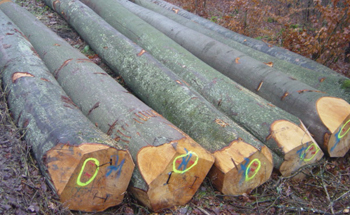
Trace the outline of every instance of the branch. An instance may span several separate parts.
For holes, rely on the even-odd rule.
[[[327,165],[327,161],[324,165],[324,168],[322,169],[321,170],[321,175],[322,185],[325,191],[327,196],[327,200],[329,201],[329,206],[331,210],[332,214],[336,214],[334,213],[333,202],[331,199],[327,189],[326,185],[324,181],[324,171],[326,165]]]

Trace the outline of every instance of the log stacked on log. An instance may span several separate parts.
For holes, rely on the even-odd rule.
[[[304,125],[301,130],[295,117],[282,111],[259,97],[250,93],[236,83],[217,73],[183,49],[179,51],[172,41],[168,40],[170,51],[165,59],[155,51],[155,55],[165,64],[179,74],[181,78],[173,73],[153,58],[149,53],[154,51],[150,43],[140,33],[141,29],[133,29],[121,24],[125,32],[132,31],[137,42],[142,42],[146,50],[140,48],[111,27],[98,16],[78,1],[63,0],[59,1],[47,0],[45,1],[67,19],[70,23],[105,61],[119,74],[123,76],[130,88],[142,99],[197,140],[204,147],[213,153],[216,159],[215,164],[209,174],[215,186],[225,194],[240,194],[258,186],[267,180],[271,173],[273,160],[281,172],[288,175],[305,163],[320,159],[322,154]],[[189,137],[157,113],[136,99],[95,65],[27,13],[9,1],[0,1],[0,8],[8,14],[18,24],[35,47],[51,71],[73,100],[65,99],[65,103],[76,103],[94,124],[113,137],[121,146],[129,148],[132,156],[137,162],[137,167],[133,175],[130,190],[142,203],[156,211],[189,201],[207,173],[213,162],[213,157]],[[66,189],[59,196],[74,207],[81,207],[82,196],[71,192],[78,187],[88,186],[95,182],[102,186],[105,180],[98,178],[102,168],[106,166],[105,177],[115,174],[116,179],[120,176],[126,160],[113,153],[121,151],[102,144],[79,144],[75,147],[57,144],[50,152],[48,172],[56,179],[55,185],[57,190]],[[341,99],[321,96],[299,97],[293,93],[294,100],[309,98],[312,104],[307,110],[313,114],[308,122],[316,119],[316,131],[334,132],[325,136],[325,147],[338,154],[342,146],[347,151],[349,124],[349,104]],[[261,126],[265,126],[263,135],[255,135],[276,152],[271,154],[269,149],[216,109],[225,106],[242,101],[232,96],[231,91],[236,96],[244,95],[249,98],[246,112],[241,108],[235,113],[225,112],[234,118],[238,115],[248,115],[249,111],[267,115],[254,122],[243,122],[244,126],[253,133]],[[63,180],[72,170],[59,175],[57,168],[65,158],[70,165],[79,158],[81,152],[84,162],[78,162],[74,180]],[[88,210],[101,210],[109,206],[107,202],[114,194],[96,192],[94,197],[105,202],[90,206]],[[32,78],[32,73],[23,73],[12,76],[17,80]],[[191,88],[191,84],[207,99],[213,101],[215,108]],[[90,154],[98,156],[103,154],[107,160],[102,164]],[[255,90],[259,92],[266,83],[263,79]],[[313,88],[297,91],[301,94],[313,92]],[[291,96],[288,91],[282,95],[282,101]],[[151,31],[160,43],[164,38]],[[118,22],[122,22],[123,16],[128,16],[121,12]],[[181,65],[177,67],[166,61],[173,61]],[[193,59],[200,66],[196,67],[190,63]],[[240,58],[236,58],[234,63],[241,64]],[[174,58],[168,57],[169,53],[178,56]],[[117,187],[111,182],[107,182],[108,186]],[[2,48],[9,49],[8,44],[4,44]],[[342,113],[334,116],[336,110]],[[210,70],[209,74],[200,70]],[[258,115],[253,115],[248,119],[253,119]],[[83,0],[87,3],[92,4],[90,0]],[[221,90],[217,85],[224,86]],[[96,9],[103,14],[102,9]],[[92,197],[87,194],[84,198]],[[78,155],[76,159],[72,153]]]
[[[312,60],[282,48],[274,46],[265,42],[242,35],[229,30],[215,23],[191,13],[185,10],[162,0],[135,0],[137,3],[142,2],[141,4],[146,7],[154,7],[146,3],[146,1],[151,2],[158,5],[179,15],[184,17],[188,20],[193,21],[188,23],[197,23],[222,35],[225,37],[233,40],[244,45],[244,46],[252,48],[259,51],[259,53],[265,53],[276,58],[302,67],[308,69],[307,71],[311,70],[316,71],[316,73],[310,72],[316,76],[311,76],[307,81],[313,82],[312,77],[315,79],[317,77],[321,74],[325,75],[327,77],[334,78],[338,77],[341,81],[341,85],[344,91],[344,95],[349,93],[349,79],[345,77],[340,75],[331,69]],[[303,81],[304,77],[304,71],[299,75],[302,75],[300,81]],[[310,85],[316,88],[314,85],[307,83]],[[340,83],[336,83],[337,87]],[[322,83],[318,86],[322,87]],[[346,99],[348,102],[350,101]]]
[[[239,51],[268,65],[277,69],[302,82],[313,87],[318,90],[325,92],[332,96],[342,98],[349,102],[350,102],[350,89],[347,87],[350,82],[349,78],[333,71],[329,73],[329,69],[323,70],[312,70],[289,62],[283,59],[280,59],[240,43],[234,40],[224,36],[224,35],[228,35],[232,32],[211,22],[211,21],[196,16],[182,9],[161,0],[135,0],[135,3],[161,14],[175,21],[180,24],[206,35]],[[196,21],[189,21],[189,17],[196,17],[196,20],[205,25],[205,26],[198,24]],[[301,55],[299,58],[295,58],[295,60],[301,61],[305,60]],[[218,26],[211,29],[204,27],[207,26]],[[253,41],[255,40],[250,38],[249,40]],[[223,35],[216,31],[220,31]],[[284,52],[289,53],[285,49]],[[272,48],[276,50],[276,47]]]
[[[128,9],[171,38],[202,60],[233,80],[281,108],[300,118],[304,123],[319,145],[324,151],[332,157],[337,157],[344,156],[350,147],[350,136],[346,131],[343,135],[339,135],[343,129],[348,127],[348,121],[350,117],[350,106],[345,100],[328,96],[328,95],[292,78],[287,75],[256,60],[209,37],[199,33],[161,15],[149,10],[130,3],[125,5]],[[331,106],[324,106],[331,101]],[[325,119],[325,115],[333,117]],[[340,107],[345,112],[339,112]]]
[[[68,21],[90,45],[108,64],[112,69],[123,77],[125,82],[132,90],[136,94],[154,109],[159,112],[181,129],[186,132],[206,149],[214,153],[217,159],[213,168],[222,173],[216,177],[222,192],[240,194],[263,183],[268,179],[273,167],[271,153],[268,148],[219,111],[201,96],[190,88],[187,83],[157,61],[147,52],[122,35],[104,21],[90,9],[78,1],[73,2],[64,0],[58,1],[47,0],[48,5],[56,10],[59,14],[64,14]],[[217,157],[220,152],[226,156]],[[253,164],[257,168],[250,168]]]
[[[13,3],[7,3],[0,6],[23,31],[40,55],[55,77],[75,103],[90,120],[120,144],[128,148],[137,165],[131,180],[130,190],[146,205],[154,210],[159,210],[176,205],[184,205],[191,199],[209,171],[214,162],[214,157],[189,137],[153,110],[147,106],[121,86],[100,68],[58,36],[24,9]],[[113,176],[120,173],[125,161],[122,157],[107,155],[106,161],[109,171],[105,174]],[[72,193],[67,193],[61,199],[66,200]],[[91,168],[88,164],[96,161],[91,160],[84,166]],[[96,195],[105,198],[109,196]]]
[[[286,177],[304,165],[312,163],[320,159],[323,154],[316,143],[312,140],[311,136],[295,124],[300,122],[296,117],[276,107],[265,100],[253,94],[218,72],[197,58],[185,49],[172,40],[126,9],[121,5],[126,2],[119,3],[114,0],[80,0],[92,9],[117,30],[149,52],[166,66],[180,76],[204,97],[240,125],[251,133],[276,153],[279,157],[275,156],[274,167],[280,171]],[[314,150],[307,150],[301,153],[299,153],[308,147],[313,144]],[[266,140],[270,136],[274,137]]]
[[[65,93],[45,66],[19,28],[0,10],[0,66],[2,73],[3,86],[8,92],[8,100],[11,112],[17,125],[25,130],[25,139],[31,147],[42,173],[46,176],[47,182],[60,197],[67,207],[73,210],[94,211],[101,211],[107,208],[121,203],[130,180],[134,168],[134,164],[128,151],[98,129],[84,116],[72,101]],[[115,164],[119,164],[119,171],[109,171]],[[122,166],[116,158],[123,162]]]

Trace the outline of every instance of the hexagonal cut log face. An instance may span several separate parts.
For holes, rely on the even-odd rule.
[[[212,181],[215,187],[223,193],[227,195],[239,195],[249,191],[264,183],[269,179],[273,169],[272,154],[265,145],[260,151],[243,141],[239,140],[238,141],[234,141],[227,147],[213,153],[216,159],[214,166],[209,173],[209,177]]]
[[[203,181],[214,162],[214,156],[188,137],[186,137],[181,139],[165,144],[156,147],[152,146],[143,147],[139,152],[137,156],[138,166],[143,178],[148,185],[148,190],[131,189],[132,193],[139,198],[142,203],[155,211],[175,205],[184,205],[191,199]]]
[[[117,205],[121,203],[128,185],[134,168],[134,164],[130,155],[127,151],[117,149],[106,145],[90,143],[86,143],[78,146],[71,146],[67,144],[59,144],[55,147],[47,152],[46,157],[46,164],[54,185],[62,202],[71,210],[79,210],[83,207],[85,211],[102,211],[109,207]]]
[[[350,148],[350,136],[349,132],[350,128],[350,105],[344,100],[339,98],[331,97],[322,97],[316,102],[317,111],[323,124],[328,128],[328,132],[324,134],[324,140],[323,144],[324,150],[328,153],[330,157],[342,157],[347,153]]]

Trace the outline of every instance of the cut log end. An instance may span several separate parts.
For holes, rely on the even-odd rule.
[[[313,140],[308,142],[304,143],[290,151],[289,152],[289,153],[285,155],[284,160],[279,169],[279,170],[283,176],[289,176],[293,173],[295,172],[303,166],[319,161],[323,156],[324,155],[322,151],[316,143]]]
[[[153,146],[148,146],[141,149],[137,156],[137,161],[139,169],[144,179],[148,186],[148,191],[135,188],[130,189],[133,194],[145,205],[154,211],[158,211],[175,205],[185,205],[193,196],[209,171],[214,162],[214,158],[211,153],[208,152],[190,138],[186,137],[185,138],[155,147]]]
[[[350,129],[350,106],[345,100],[337,98],[331,97],[321,97],[317,102],[317,110],[320,117],[324,125],[328,128],[330,134],[330,138],[326,133],[324,140],[323,147],[324,145],[324,150],[328,153],[330,157],[343,157],[347,153],[350,148],[350,137],[349,133]]]
[[[350,132],[349,134],[350,128],[350,115],[345,118],[345,119],[340,125],[332,134],[327,145],[327,149],[330,156],[331,157],[342,157],[349,151],[350,147]]]
[[[50,177],[62,202],[71,210],[78,210],[90,212],[93,211],[103,211],[109,207],[117,205],[121,203],[130,180],[135,166],[130,155],[127,151],[117,149],[106,145],[91,143],[86,143],[78,146],[73,146],[66,144],[59,144],[46,153],[46,163]]]
[[[264,145],[260,151],[254,147],[240,140],[237,140],[232,142],[229,146],[219,151],[213,152],[216,159],[214,166],[209,173],[209,177],[212,181],[213,185],[220,191],[226,195],[239,195],[248,192],[264,183],[269,179],[273,169],[272,155],[269,149]]]
[[[295,124],[289,121],[283,120],[279,120],[274,122],[271,126],[271,136],[280,147],[283,151],[284,156],[282,164],[277,168],[283,176],[288,176],[299,169],[302,166],[316,162],[324,156],[322,151],[307,131],[303,130],[307,128],[302,128]]]

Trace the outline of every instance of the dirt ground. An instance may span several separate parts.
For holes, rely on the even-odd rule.
[[[304,168],[305,179],[301,181],[294,181],[291,177],[283,178],[275,172],[268,182],[246,194],[238,196],[224,196],[213,188],[211,182],[206,179],[193,198],[187,205],[164,210],[159,214],[314,214],[336,214],[349,213],[350,205],[350,165],[349,167],[350,158],[349,153],[344,157],[335,159],[325,158],[318,163]],[[12,120],[6,101],[6,90],[2,87],[0,93],[0,214],[88,214],[80,211],[70,211],[63,207],[43,178],[32,155],[31,150],[24,139],[25,131],[18,129]],[[17,0],[16,2],[28,10],[73,46],[79,49],[107,71],[108,69],[94,53],[88,49],[84,42],[67,24],[63,19],[39,0]],[[131,195],[127,194],[122,204],[109,209],[102,213],[91,213],[94,214],[148,214],[152,213],[136,201]],[[118,77],[114,77],[118,80],[123,81]]]

